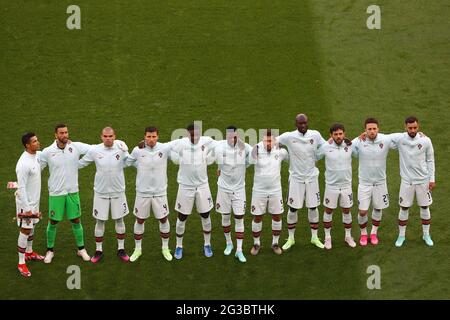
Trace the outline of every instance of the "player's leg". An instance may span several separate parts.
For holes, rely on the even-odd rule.
[[[177,241],[175,253],[174,255],[176,259],[180,259],[182,258],[183,250],[183,238],[185,231],[185,226],[188,215],[186,215],[178,211],[178,215],[176,225],[176,233]]]
[[[252,196],[251,211],[253,216],[252,225],[252,232],[254,243],[251,250],[251,255],[257,255],[261,247],[260,240],[261,233],[262,229],[262,218],[266,211],[268,201],[267,197],[258,197]]]
[[[208,184],[197,188],[195,195],[195,200],[196,208],[199,213],[201,217],[204,239],[204,253],[206,257],[211,257],[213,254],[211,244],[211,223],[210,212],[214,206],[211,193]]]
[[[109,217],[109,213],[111,205],[111,200],[106,198],[102,198],[98,195],[94,193],[93,209],[92,213],[93,217],[96,221],[94,231],[96,246],[96,250],[94,255],[91,259],[91,263],[98,263],[102,259],[103,255],[103,245],[102,247],[104,237],[105,227],[106,222]]]
[[[383,184],[375,186],[372,199],[373,203],[372,218],[372,228],[370,234],[370,241],[372,245],[377,245],[379,242],[377,232],[379,227],[381,223],[382,215],[382,210],[389,207],[389,196],[386,182]]]
[[[429,207],[432,203],[432,198],[431,193],[429,190],[429,183],[417,185],[415,187],[417,202],[420,207],[420,214],[422,225],[423,235],[423,239],[428,246],[433,246],[434,244],[431,238],[430,233],[431,215]]]
[[[25,252],[26,250],[28,237],[30,233],[31,229],[21,227],[20,230],[18,240],[18,254],[19,258],[18,265],[18,272],[25,277],[30,277],[31,273],[28,269],[26,263],[25,256]],[[22,219],[20,220],[24,220],[26,219]]]
[[[225,238],[226,243],[226,247],[224,251],[224,255],[230,255],[233,249],[233,243],[231,237],[231,222],[232,198],[232,193],[226,192],[219,188],[217,195],[216,204],[216,212],[221,213],[222,222],[222,226]]]
[[[111,199],[111,216],[114,221],[115,219],[115,226],[116,236],[118,244],[118,248],[117,255],[121,261],[125,262],[129,262],[129,257],[126,252],[124,246],[125,238],[125,234],[126,230],[124,221],[123,219],[129,212],[125,193],[121,193],[118,198]]]
[[[358,204],[359,202],[358,211],[358,222],[360,229],[360,238],[359,242],[361,246],[366,246],[368,242],[367,226],[368,218],[368,211],[372,197],[373,185],[364,185],[358,184]]]
[[[415,189],[413,185],[406,183],[402,181],[400,187],[399,198],[399,202],[400,208],[398,221],[399,229],[399,234],[395,244],[396,247],[401,247],[406,239],[406,228],[409,216],[409,208],[413,205],[414,193]]]
[[[268,204],[268,211],[272,216],[272,249],[274,253],[279,255],[283,252],[278,243],[282,228],[282,224],[281,215],[284,211],[283,202],[281,195],[280,197],[270,197]]]
[[[151,201],[152,203],[151,205],[155,218],[159,220],[159,229],[161,238],[162,246],[162,254],[166,260],[170,261],[172,260],[172,256],[169,249],[170,225],[168,218],[169,213],[167,197],[166,195],[158,197],[153,197]]]
[[[44,260],[44,256],[41,255],[34,251],[33,250],[34,231],[35,229],[36,224],[39,219],[31,219],[32,221],[34,220],[33,225],[32,223],[33,227],[30,230],[27,241],[27,245],[26,249],[25,258],[26,261],[35,260],[40,261]]]
[[[337,204],[339,195],[339,191],[327,185],[326,184],[324,199],[323,204],[325,208],[323,218],[325,237],[325,241],[324,245],[325,249],[332,249],[331,227],[332,229],[332,218],[333,210],[337,208]]]
[[[133,262],[137,260],[142,254],[142,240],[145,229],[145,223],[146,219],[150,216],[151,202],[151,198],[146,198],[136,195],[134,209],[133,213],[136,219],[134,225],[134,233],[135,247],[133,253],[130,258],[130,261]]]
[[[302,209],[305,197],[306,189],[305,183],[297,182],[293,180],[289,180],[289,186],[288,195],[287,199],[289,210],[287,214],[288,234],[288,238],[286,242],[283,246],[283,250],[287,250],[292,247],[295,243],[295,237],[296,225],[298,221],[298,209]]]
[[[343,222],[345,230],[345,242],[352,248],[356,246],[356,243],[351,235],[352,219],[351,212],[351,208],[353,205],[353,195],[351,187],[346,188],[341,188],[340,194],[340,198],[339,202],[342,209],[343,217]]]
[[[174,255],[176,259],[181,259],[183,252],[183,236],[184,236],[186,220],[191,213],[195,200],[195,189],[185,189],[180,186],[178,190],[175,209],[178,213],[178,217],[176,223],[176,231],[177,243]]]
[[[317,179],[306,184],[306,205],[308,209],[308,220],[310,225],[311,233],[311,243],[319,248],[323,249],[324,247],[318,236],[319,218],[319,212],[317,208],[320,204],[320,193],[318,179]]]
[[[54,247],[56,238],[57,230],[57,226],[58,222],[62,221],[64,216],[66,204],[66,194],[61,196],[49,196],[49,220],[46,231],[47,239],[47,251],[44,260],[45,263],[51,263],[54,255]]]
[[[234,215],[235,223],[235,229],[237,249],[236,250],[235,257],[241,262],[245,263],[246,259],[243,253],[242,247],[244,236],[244,217],[246,206],[246,198],[245,189],[243,189],[234,193],[232,199],[232,207]]]
[[[66,213],[69,220],[71,221],[72,231],[75,237],[77,248],[78,246],[77,255],[80,256],[85,262],[91,260],[84,246],[84,230],[80,220],[81,214],[81,207],[79,193],[69,193],[66,198]]]

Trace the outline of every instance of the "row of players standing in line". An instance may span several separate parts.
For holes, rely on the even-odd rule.
[[[207,165],[218,162],[218,191],[215,210],[222,215],[222,224],[226,240],[225,255],[230,255],[234,247],[231,237],[231,212],[234,216],[237,247],[235,255],[241,262],[247,261],[241,248],[244,235],[245,189],[245,170],[248,165],[255,164],[255,172],[251,203],[253,244],[250,254],[257,255],[261,247],[262,216],[267,212],[272,215],[272,249],[277,255],[294,246],[298,210],[306,204],[311,231],[311,243],[320,248],[331,249],[332,212],[339,205],[342,209],[346,243],[351,247],[357,246],[351,235],[352,216],[349,209],[353,206],[351,157],[359,157],[358,220],[361,229],[360,244],[366,246],[369,239],[367,232],[368,212],[371,202],[373,208],[370,241],[374,246],[378,243],[377,232],[383,211],[389,204],[386,180],[386,160],[389,149],[398,149],[400,153],[400,172],[402,180],[400,190],[399,236],[395,244],[399,248],[405,240],[405,230],[410,208],[416,195],[423,227],[423,239],[428,246],[434,245],[429,234],[431,191],[435,186],[434,171],[434,154],[431,140],[420,132],[417,117],[408,117],[405,121],[406,132],[386,135],[378,132],[378,121],[370,117],[365,122],[365,133],[351,141],[345,138],[344,125],[334,124],[330,129],[330,139],[326,142],[318,131],[308,129],[308,117],[300,113],[296,118],[297,130],[275,137],[267,129],[262,141],[252,147],[238,139],[235,126],[227,127],[227,140],[217,141],[201,135],[194,125],[187,126],[188,137],[165,143],[158,143],[158,130],[154,127],[146,128],[144,141],[129,154],[127,144],[115,139],[114,129],[108,127],[102,130],[102,143],[93,146],[69,140],[67,125],[62,124],[55,128],[55,142],[42,152],[38,152],[40,145],[34,133],[24,135],[22,141],[26,149],[16,166],[18,188],[16,195],[18,223],[21,228],[18,241],[19,253],[19,270],[23,276],[30,276],[25,260],[42,260],[49,264],[53,257],[57,223],[63,220],[65,213],[71,222],[78,248],[77,254],[87,261],[98,262],[103,256],[103,235],[110,211],[114,220],[118,243],[118,257],[124,261],[136,261],[142,253],[141,245],[145,222],[151,211],[159,221],[163,256],[169,261],[173,259],[168,246],[170,227],[167,218],[169,211],[167,199],[167,162],[169,158],[180,165],[177,179],[179,186],[175,209],[178,213],[176,228],[177,242],[174,257],[181,260],[183,253],[183,238],[186,220],[195,205],[201,217],[204,236],[204,253],[208,258],[213,255],[210,240],[211,227],[210,212],[214,206],[208,183]],[[97,165],[94,189],[93,216],[96,220],[95,230],[96,252],[91,259],[84,248],[83,230],[80,221],[81,212],[78,191],[78,169],[86,166],[93,162]],[[45,258],[32,250],[34,225],[39,221],[40,172],[49,165],[49,222],[47,228],[47,252]],[[137,167],[134,234],[135,249],[130,259],[124,249],[125,227],[123,218],[128,212],[123,169],[128,166]],[[289,181],[287,222],[289,237],[281,249],[278,243],[282,227],[283,200],[281,192],[281,161],[289,162]],[[316,161],[325,158],[325,177],[324,214],[325,244],[318,237],[320,194]],[[287,150],[280,148],[279,144],[286,146]]]

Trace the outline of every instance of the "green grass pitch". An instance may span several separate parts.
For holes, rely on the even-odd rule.
[[[448,1],[329,0],[325,1],[299,0],[224,1],[214,0],[129,1],[2,0],[0,8],[1,78],[0,95],[1,116],[0,209],[2,220],[0,227],[0,298],[9,299],[450,299],[449,263],[450,189],[448,170],[450,163],[447,130],[450,126],[448,114],[450,85],[450,6]],[[98,265],[83,263],[75,254],[75,242],[68,221],[59,225],[53,264],[30,263],[32,278],[24,279],[16,272],[18,227],[13,220],[15,209],[13,194],[5,188],[7,181],[15,180],[15,164],[22,151],[20,137],[25,130],[35,130],[44,148],[53,141],[53,125],[66,121],[73,141],[100,143],[100,129],[109,124],[116,129],[117,135],[131,147],[141,139],[144,127],[152,123],[160,128],[160,141],[167,141],[175,128],[183,128],[192,120],[203,120],[203,128],[224,128],[231,123],[243,129],[277,128],[282,132],[294,130],[294,117],[300,111],[310,116],[310,128],[320,130],[325,138],[330,124],[336,121],[345,123],[348,136],[354,137],[362,131],[366,116],[379,117],[382,133],[403,131],[403,118],[414,113],[421,121],[421,129],[432,138],[435,150],[437,187],[433,194],[431,233],[435,242],[434,248],[427,248],[422,240],[418,207],[411,208],[406,245],[399,249],[394,247],[397,231],[399,175],[398,154],[391,151],[388,161],[388,182],[392,205],[384,213],[378,246],[350,249],[343,244],[344,233],[340,213],[334,216],[334,248],[327,253],[311,246],[305,209],[300,211],[296,247],[279,257],[271,253],[270,217],[264,217],[261,254],[253,258],[249,253],[252,242],[250,216],[245,217],[246,237],[244,245],[248,262],[242,265],[233,257],[223,257],[224,241],[219,215],[212,213],[214,258],[203,257],[201,223],[197,214],[188,219],[185,237],[185,255],[181,261],[166,262],[161,255],[157,223],[153,218],[147,222],[143,243],[144,254],[137,263],[124,264],[117,259],[113,223],[108,221],[105,235],[104,260]],[[92,207],[94,165],[79,172],[86,246],[90,254],[94,251]],[[66,29],[67,6],[75,3],[81,7],[81,30]],[[381,6],[381,31],[366,28],[367,7],[374,3]],[[68,290],[66,269],[71,265],[81,266],[81,290]],[[370,264],[381,267],[381,290],[369,290],[366,284]],[[169,164],[169,203],[173,208],[177,190],[175,165]],[[44,254],[46,218],[37,226],[34,248]],[[133,207],[135,170],[126,169],[128,203]],[[126,219],[127,235],[125,245],[130,255],[134,246],[132,234],[134,219],[131,213]],[[41,209],[47,211],[47,169],[43,176]],[[172,209],[170,217],[172,235],[169,246],[174,249],[176,216]],[[209,168],[211,191],[216,194],[215,166]],[[253,170],[250,166],[247,177],[247,199],[251,196]],[[355,206],[352,211],[355,239],[359,233]],[[287,187],[287,164],[282,169],[284,195]],[[323,163],[319,163],[321,191],[323,195]],[[280,243],[287,237],[285,215]],[[357,188],[356,161],[354,161],[354,192]],[[319,235],[323,238],[322,224]]]

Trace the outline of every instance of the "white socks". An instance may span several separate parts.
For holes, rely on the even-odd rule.
[[[141,251],[142,247],[142,236],[144,232],[145,228],[145,222],[141,224],[136,220],[134,226],[135,247],[135,248]]]
[[[102,247],[103,237],[105,229],[105,221],[99,220],[98,219],[96,220],[95,231],[96,247],[96,251],[102,251]]]
[[[19,232],[18,243],[18,250],[19,260],[19,264],[24,264],[25,262],[25,251],[27,246],[28,236],[24,234],[21,232]]]
[[[118,250],[124,249],[125,229],[125,225],[122,217],[119,219],[115,220],[115,229],[118,242]]]
[[[202,222],[203,231],[204,237],[204,244],[205,246],[210,245],[211,233],[211,219],[209,215],[207,218],[201,218]]]
[[[176,226],[177,244],[176,246],[182,248],[183,246],[183,237],[185,230],[186,219],[185,221],[178,220],[180,219],[178,217],[177,219]]]

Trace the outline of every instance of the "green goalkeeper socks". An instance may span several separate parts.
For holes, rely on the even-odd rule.
[[[47,234],[47,248],[52,249],[53,249],[56,237],[56,233],[57,225],[55,224],[51,224],[51,223],[49,220],[46,232]]]
[[[75,234],[76,243],[78,247],[84,247],[84,241],[83,228],[81,224],[81,222],[77,223],[72,223],[72,229],[74,236]]]

